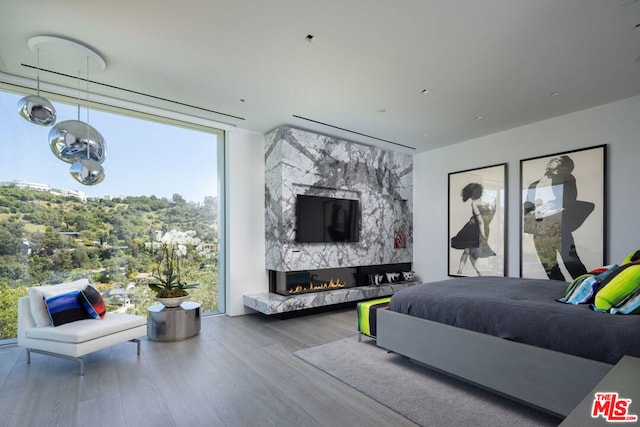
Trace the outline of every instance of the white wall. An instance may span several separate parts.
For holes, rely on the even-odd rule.
[[[628,252],[640,247],[640,232],[637,218],[640,213],[640,190],[637,183],[637,174],[640,167],[640,96],[620,101],[457,144],[453,146],[419,154],[414,157],[414,269],[421,280],[439,280],[447,277],[448,230],[447,225],[447,215],[448,197],[447,193],[448,173],[506,162],[508,175],[507,276],[519,277],[519,204],[520,200],[519,161],[523,159],[603,144],[607,144],[607,168],[606,245],[608,249],[607,263],[620,262]]]
[[[226,298],[226,313],[232,316],[254,312],[243,305],[243,294],[248,293],[263,292],[268,290],[268,279],[265,267],[265,239],[264,216],[265,202],[264,135],[242,130],[232,130],[227,133],[227,157],[226,180],[227,220],[226,229],[228,236],[228,257],[226,261],[226,279],[228,284]]]

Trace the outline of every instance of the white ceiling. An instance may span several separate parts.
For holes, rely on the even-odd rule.
[[[265,134],[282,123],[409,153],[425,151],[640,94],[640,1],[623,0],[293,0],[74,1],[0,0],[0,72],[35,79],[37,56],[26,44],[32,36],[51,35],[82,42],[96,50],[107,62],[104,72],[90,71],[90,91],[205,118]],[[71,70],[55,58],[54,50],[40,49],[40,68],[77,76],[79,70]],[[42,89],[49,83],[77,87],[77,80],[41,70]]]

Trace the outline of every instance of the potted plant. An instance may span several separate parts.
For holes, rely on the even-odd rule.
[[[197,284],[187,284],[181,276],[181,259],[186,258],[190,250],[195,250],[201,253],[202,242],[199,238],[195,237],[196,232],[192,230],[184,231],[173,229],[165,233],[158,232],[153,246],[159,252],[159,261],[155,266],[152,273],[152,279],[148,282],[148,286],[156,293],[156,299],[166,307],[177,307],[188,298],[189,294],[187,289],[195,288]]]

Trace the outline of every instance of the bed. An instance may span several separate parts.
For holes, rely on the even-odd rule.
[[[564,294],[568,283],[546,280],[493,277],[464,277],[417,285],[398,292],[392,298],[388,310],[380,310],[377,323],[377,345],[410,358],[432,368],[489,389],[558,416],[565,418],[624,355],[640,357],[640,317],[595,312],[586,305],[575,306],[554,301]]]

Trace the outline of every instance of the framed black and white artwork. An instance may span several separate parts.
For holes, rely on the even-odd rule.
[[[504,163],[491,166],[450,173],[448,179],[448,276],[479,276],[483,275],[506,276],[506,205],[507,201],[506,184],[507,165]]]
[[[606,144],[583,149],[520,160],[521,207],[520,276],[526,278],[546,278],[554,280],[570,281],[587,272],[604,265],[606,257],[605,252],[605,184]]]

